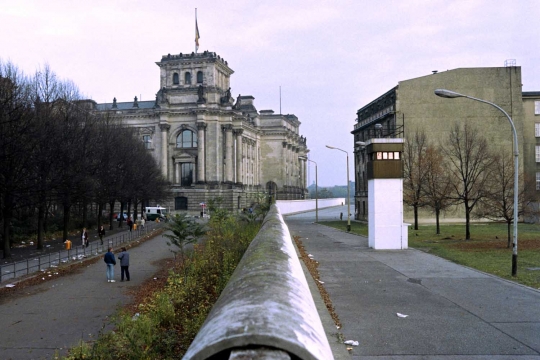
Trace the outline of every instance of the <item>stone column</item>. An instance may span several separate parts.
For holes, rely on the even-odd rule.
[[[239,129],[235,131],[236,135],[236,146],[237,151],[236,156],[236,183],[243,183],[242,179],[242,175],[243,153],[243,141],[242,139],[243,129]]]
[[[205,141],[205,132],[207,125],[203,122],[197,123],[198,135],[198,139],[197,146],[198,144],[197,159],[197,177],[196,175],[197,182],[202,183],[206,182],[205,173],[205,150],[206,146]]]
[[[233,142],[233,132],[232,125],[225,125],[222,127],[225,132],[225,163],[226,169],[225,182],[233,182],[234,180],[233,152],[234,145]]]
[[[170,125],[169,124],[165,124],[161,123],[160,126],[162,136],[161,139],[162,146],[161,153],[161,167],[162,173],[165,178],[169,180],[168,175],[168,130],[170,129]]]

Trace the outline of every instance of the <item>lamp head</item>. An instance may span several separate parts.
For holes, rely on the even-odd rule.
[[[327,148],[331,149],[335,149],[337,148],[327,145],[326,146]]]
[[[436,89],[434,92],[437,96],[447,98],[452,98],[465,97],[465,95],[452,91],[444,89]]]

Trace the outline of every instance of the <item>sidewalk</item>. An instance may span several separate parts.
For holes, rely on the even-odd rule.
[[[42,284],[23,289],[23,293],[12,298],[0,299],[0,326],[2,333],[0,340],[0,358],[4,360],[51,359],[56,350],[65,355],[66,349],[78,344],[80,340],[88,341],[96,338],[101,330],[107,331],[112,329],[108,317],[113,315],[118,307],[131,302],[129,290],[140,285],[158,271],[160,262],[173,256],[164,236],[157,236],[129,250],[131,282],[120,282],[120,267],[118,261],[115,267],[115,283],[107,283],[106,278],[106,267],[103,261],[98,261],[73,273]]]
[[[540,291],[519,285],[445,260],[417,250],[374,251],[368,247],[366,238],[315,224],[315,212],[284,217],[291,234],[300,236],[305,248],[319,263],[320,278],[329,294],[333,304],[343,326],[340,330],[346,340],[356,340],[360,344],[350,352],[350,359],[383,360],[446,360],[451,359],[494,360],[540,360]],[[319,210],[319,220],[335,220],[346,207]],[[338,331],[333,325],[323,321],[327,334],[334,334]],[[335,348],[337,339],[329,336],[329,341]],[[329,317],[324,308],[321,317]],[[399,318],[398,313],[408,316]]]

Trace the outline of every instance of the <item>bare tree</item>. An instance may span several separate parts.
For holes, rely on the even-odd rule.
[[[13,64],[0,62],[0,195],[1,217],[3,224],[3,258],[11,256],[10,248],[11,244],[10,233],[14,209],[23,205],[23,200],[30,198],[25,196],[31,187],[31,160],[29,155],[34,137],[35,129],[32,125],[33,115],[33,105],[31,99],[29,81]]]
[[[511,228],[514,218],[514,161],[511,151],[501,152],[494,159],[493,166],[487,189],[486,195],[481,201],[475,213],[479,216],[498,221],[504,221],[507,225],[507,248],[511,248]],[[528,180],[524,180],[524,184],[518,194],[518,214],[522,215],[531,210],[528,206],[529,203],[537,201],[536,191],[528,191],[532,186]],[[523,173],[519,176],[523,179]]]
[[[408,205],[413,207],[414,215],[414,229],[418,231],[418,210],[425,205],[423,197],[423,189],[425,178],[427,174],[427,170],[425,158],[428,145],[427,137],[424,131],[418,129],[413,133],[409,134],[406,138],[404,146],[404,202]]]
[[[493,159],[489,151],[488,143],[478,130],[467,122],[464,122],[462,127],[457,122],[453,127],[446,142],[442,148],[443,153],[450,163],[450,170],[453,176],[456,181],[452,181],[453,187],[453,199],[464,206],[466,222],[466,240],[470,240],[470,223],[472,212],[481,199],[485,197],[488,192],[489,179],[491,175]]]
[[[440,235],[440,214],[450,207],[453,203],[451,195],[454,185],[452,182],[452,178],[447,170],[447,165],[445,164],[444,157],[439,149],[432,146],[429,146],[426,151],[425,157],[426,173],[422,190],[424,196],[423,196],[426,206],[432,209],[436,217],[436,234]]]

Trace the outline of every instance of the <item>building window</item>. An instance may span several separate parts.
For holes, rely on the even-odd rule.
[[[535,101],[535,115],[540,115],[540,101]]]
[[[203,82],[203,73],[202,71],[198,71],[197,74],[197,82],[198,84],[202,84]]]
[[[535,123],[535,137],[540,137],[540,123]]]
[[[540,172],[536,172],[536,190],[540,190]]]
[[[181,166],[181,186],[191,186],[191,185],[193,181],[193,163],[182,163]]]
[[[175,210],[187,210],[188,208],[188,201],[187,197],[175,197]]]
[[[540,146],[535,146],[535,154],[536,162],[539,163],[540,161]]]
[[[196,133],[190,130],[183,130],[178,136],[176,142],[176,147],[179,148],[196,148],[197,146],[197,137]]]
[[[143,142],[146,149],[151,149],[151,142],[152,144],[151,136],[149,135],[143,135]]]
[[[185,79],[184,83],[187,84],[191,84],[191,74],[190,72],[186,72],[185,75]]]
[[[173,83],[174,85],[178,85],[179,83],[179,77],[178,73],[174,73],[173,76]]]

